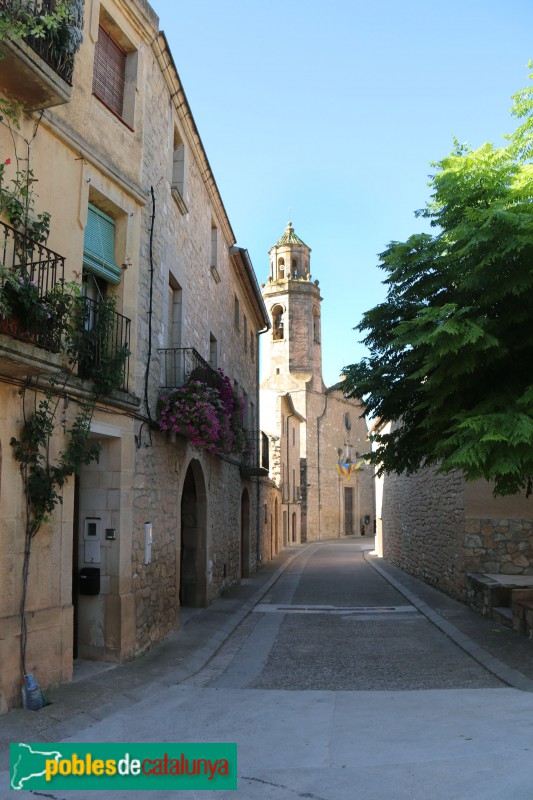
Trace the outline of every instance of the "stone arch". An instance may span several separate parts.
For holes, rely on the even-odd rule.
[[[313,338],[315,343],[319,344],[321,340],[320,327],[320,313],[319,308],[315,306],[313,309]]]
[[[285,325],[284,318],[284,309],[282,305],[277,304],[272,307],[272,337],[275,341],[284,339],[284,329]]]
[[[245,578],[249,577],[250,571],[250,500],[248,491],[245,487],[241,496],[240,523],[240,546],[241,578]]]
[[[190,607],[207,607],[207,502],[206,483],[202,467],[198,459],[192,459],[188,467],[183,486],[181,498],[181,536],[180,559],[180,586],[179,597],[181,606]]]

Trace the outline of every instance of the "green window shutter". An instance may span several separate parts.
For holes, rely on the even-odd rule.
[[[115,263],[115,223],[113,219],[89,203],[88,209],[87,224],[85,229],[84,244],[84,266],[96,275],[111,283],[116,284],[120,283],[122,272],[121,268]]]

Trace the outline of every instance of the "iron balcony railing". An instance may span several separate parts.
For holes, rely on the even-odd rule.
[[[181,387],[191,380],[197,380],[211,386],[218,385],[219,374],[208,362],[204,360],[194,348],[163,348],[158,350],[161,366],[160,389],[176,389]]]
[[[240,458],[242,468],[251,474],[262,475],[267,474],[269,470],[269,440],[267,435],[261,431],[256,430],[252,431],[245,431],[246,442],[246,446],[244,451]]]
[[[82,298],[83,310],[80,321],[79,338],[76,347],[78,354],[78,377],[95,381],[98,375],[107,373],[111,370],[121,372],[112,383],[121,391],[128,391],[130,329],[131,325],[130,319],[89,298]]]
[[[3,222],[0,222],[0,264],[2,268],[0,275],[0,323],[2,332],[20,340],[29,341],[45,349],[55,352],[60,348],[61,340],[62,321],[53,311],[53,306],[50,302],[50,292],[64,280],[65,258],[44,245],[37,242]]]
[[[24,41],[66,82],[72,86],[75,55],[78,48],[82,31],[66,21],[59,24],[56,29],[47,30],[43,36],[25,36]],[[43,16],[54,11],[56,0],[0,0],[0,12],[3,12],[15,21],[26,21]],[[79,18],[69,21],[81,26],[83,13],[83,0],[72,1],[72,13]]]

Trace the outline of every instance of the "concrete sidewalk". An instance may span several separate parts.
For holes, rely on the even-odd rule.
[[[86,663],[77,666],[73,684],[64,685],[46,694],[50,704],[38,713],[16,709],[0,718],[0,770],[9,767],[9,742],[57,742],[77,734],[120,711],[149,698],[156,700],[158,695],[195,674],[205,665],[253,608],[264,596],[291,562],[307,548],[320,546],[320,542],[288,548],[253,576],[243,581],[237,589],[215,602],[207,609],[183,612],[181,629],[156,646],[146,655],[126,664],[117,665]],[[448,636],[486,668],[510,686],[527,691],[533,691],[533,642],[476,614],[462,605],[366,551],[365,557],[370,567],[375,569]],[[371,541],[360,543],[363,548],[371,550]]]

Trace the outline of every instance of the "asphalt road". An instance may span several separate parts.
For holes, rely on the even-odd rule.
[[[484,688],[503,687],[502,683],[445,636],[365,561],[361,544],[351,540],[339,540],[312,546],[300,554],[204,671],[188,683],[216,688],[236,688],[282,690],[371,691]]]
[[[236,800],[502,800],[533,800],[533,693],[506,686],[437,628],[365,560],[361,541],[338,540],[299,548],[286,568],[205,666],[187,679],[147,686],[150,696],[119,708],[118,701],[127,703],[127,691],[117,697],[116,711],[98,720],[88,707],[78,730],[75,717],[69,720],[69,736],[61,741],[81,743],[152,742],[236,742],[238,746],[238,789],[234,791],[112,791],[113,800]],[[11,796],[29,800],[39,795],[54,800],[92,800],[95,793],[81,790],[64,792],[53,784],[45,793],[22,791]],[[117,670],[115,678],[103,676],[102,681],[123,680],[127,674],[157,676],[157,653],[139,665]],[[8,796],[8,775],[0,772],[0,797]],[[199,624],[208,625],[214,614],[199,615]],[[187,625],[178,641],[186,641]]]

